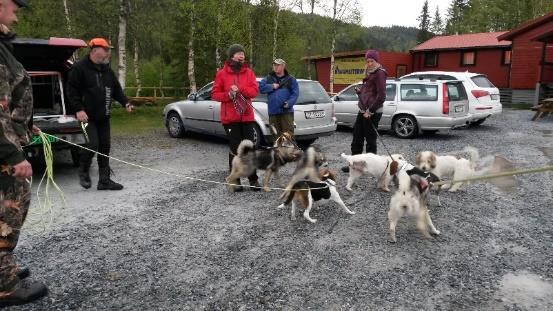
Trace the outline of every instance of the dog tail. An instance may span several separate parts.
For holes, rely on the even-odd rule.
[[[239,145],[237,149],[237,154],[238,156],[242,156],[250,152],[255,150],[255,148],[254,143],[250,140],[246,140],[248,139],[244,140],[239,144]]]
[[[473,165],[474,166],[479,159],[479,154],[478,149],[475,148],[471,146],[468,146],[464,148],[464,151],[468,153],[469,155],[469,159],[470,161]]]

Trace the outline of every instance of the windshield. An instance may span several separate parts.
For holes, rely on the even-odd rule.
[[[318,82],[314,81],[298,81],[300,94],[298,99],[295,105],[304,105],[322,103],[329,103],[332,101],[323,88]],[[267,102],[268,100],[267,94],[260,94],[253,101],[260,102]]]
[[[479,87],[488,88],[494,88],[495,86],[488,80],[486,76],[482,75],[478,75],[480,76],[475,76],[470,79]]]

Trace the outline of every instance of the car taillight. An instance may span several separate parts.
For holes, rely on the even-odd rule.
[[[488,96],[489,94],[489,92],[484,90],[472,90],[471,92],[475,98],[479,98],[484,96]]]
[[[443,98],[442,109],[442,113],[445,115],[449,115],[449,103],[448,88],[447,84],[444,83],[443,86]]]

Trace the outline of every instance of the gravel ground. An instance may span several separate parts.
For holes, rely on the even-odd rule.
[[[331,202],[311,214],[320,221],[312,225],[300,217],[292,223],[288,210],[277,210],[279,192],[263,193],[247,191],[230,195],[222,186],[166,176],[113,162],[115,178],[127,187],[122,191],[108,193],[81,189],[77,183],[77,171],[61,156],[56,163],[56,180],[65,192],[68,206],[56,214],[55,223],[43,231],[35,221],[29,221],[16,252],[22,263],[30,267],[34,278],[44,281],[51,290],[47,299],[12,310],[254,310],[267,309],[290,310],[414,310],[544,310],[553,308],[553,247],[552,176],[551,172],[518,177],[516,193],[503,193],[488,184],[476,184],[459,193],[441,195],[442,207],[431,207],[433,220],[442,235],[432,240],[424,240],[418,233],[413,222],[405,219],[398,224],[398,244],[388,243],[387,210],[390,194],[377,192],[373,178],[362,178],[352,193],[345,191],[346,174],[339,174],[339,189],[346,204],[358,214],[349,216]],[[404,153],[413,163],[416,152],[428,149],[440,152],[459,150],[468,144],[479,148],[481,155],[501,154],[516,162],[519,167],[542,166],[553,162],[553,117],[531,122],[531,112],[506,109],[502,115],[478,127],[406,140],[384,135],[388,147],[394,152]],[[227,172],[227,148],[225,141],[196,135],[182,139],[171,139],[163,130],[148,135],[113,138],[113,155],[153,168],[222,182]],[[318,140],[330,159],[330,166],[337,169],[343,165],[338,153],[349,152],[351,131],[339,130],[335,135]],[[291,175],[291,166],[282,173],[283,179]],[[94,170],[93,182],[98,178]]]

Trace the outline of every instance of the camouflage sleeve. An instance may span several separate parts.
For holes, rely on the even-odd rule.
[[[2,64],[0,64],[0,100],[9,101],[9,96],[11,93],[11,89],[9,83],[8,74],[8,70],[6,66]]]
[[[7,68],[5,65],[0,65],[0,102],[0,127],[0,161],[12,165],[17,164],[25,160],[24,154],[21,148],[17,142],[9,139],[14,136],[9,133],[13,133],[13,127],[11,126],[12,120],[9,111],[9,107],[1,104],[7,104],[11,93],[11,89],[9,84]]]

